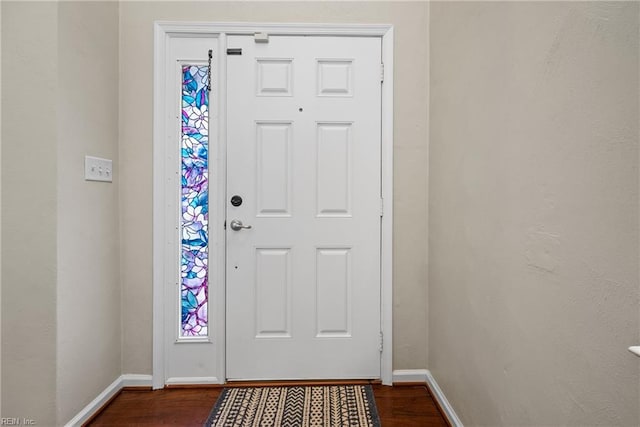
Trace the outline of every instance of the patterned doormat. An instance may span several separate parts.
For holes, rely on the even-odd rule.
[[[380,423],[375,404],[373,391],[370,385],[342,385],[338,386],[310,386],[225,388],[220,396],[204,426],[221,427],[267,426],[278,427],[284,426],[296,427],[379,427]]]

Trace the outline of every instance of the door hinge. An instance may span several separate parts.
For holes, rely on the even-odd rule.
[[[384,69],[384,63],[381,63],[381,73],[380,77],[381,79],[381,83],[384,82],[384,76],[385,78]]]
[[[379,334],[379,352],[382,352],[383,350],[383,334],[381,331]]]
[[[383,217],[384,213],[384,199],[382,198],[380,198],[380,217]]]
[[[224,224],[224,230],[226,230],[227,226],[226,228],[227,223],[225,219]]]

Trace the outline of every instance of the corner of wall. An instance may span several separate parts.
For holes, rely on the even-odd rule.
[[[426,191],[426,220],[425,251],[425,258],[426,270],[425,274],[426,286],[426,298],[425,305],[427,313],[426,318],[426,326],[425,330],[426,334],[426,366],[429,367],[429,351],[430,347],[429,338],[430,319],[429,300],[429,292],[430,288],[429,277],[429,191],[430,187],[429,170],[430,126],[430,34],[430,14],[431,2],[428,1],[425,8],[425,15],[424,20],[427,28],[426,49],[426,73],[425,77],[426,83],[426,115],[425,119],[426,127],[426,153],[425,157],[427,173],[425,175],[426,181],[425,185]]]
[[[122,246],[123,238],[121,225],[123,221],[122,208],[123,204],[122,191],[118,191],[118,210],[119,236],[119,269],[118,278],[120,289],[120,305],[121,309],[120,322],[120,367],[121,373],[126,372],[125,359],[125,317],[122,309],[124,306],[124,284],[122,262]],[[118,85],[117,89],[118,95],[118,147],[117,151],[118,155],[117,159],[118,165],[122,165],[121,145],[122,137],[122,130],[121,103],[123,98],[122,93],[122,79],[119,77],[123,75],[121,52],[123,42],[122,31],[123,9],[123,2],[117,1],[118,17],[117,27],[118,33],[118,53],[117,57],[118,79]]]
[[[1,155],[2,151],[2,104],[0,101],[0,242],[2,241],[2,219],[1,215],[2,209],[2,166],[2,159]],[[1,52],[2,40],[2,2],[0,2],[0,50]],[[2,378],[2,365],[1,361],[2,357],[2,341],[0,338],[0,379]],[[2,381],[0,380],[0,417],[2,417]],[[2,301],[1,297],[2,293],[2,276],[0,273],[0,308],[2,305]],[[2,87],[1,83],[2,79],[1,64],[0,67],[0,100],[2,99]],[[0,271],[2,271],[2,253],[1,251],[2,245],[0,244]],[[2,316],[0,316],[0,332],[2,329],[2,324],[1,322]]]

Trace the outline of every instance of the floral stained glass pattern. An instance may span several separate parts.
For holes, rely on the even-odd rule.
[[[208,116],[209,94],[207,89],[208,79],[206,66],[182,66],[181,150],[181,229],[182,233],[181,254],[181,337],[205,337],[208,333],[208,171]]]

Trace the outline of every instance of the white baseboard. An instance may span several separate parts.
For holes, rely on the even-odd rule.
[[[118,378],[112,383],[91,402],[86,406],[73,418],[69,422],[65,424],[65,427],[73,427],[80,426],[88,420],[124,387],[152,387],[152,375],[124,374]],[[463,427],[463,425],[435,379],[428,369],[412,369],[410,370],[393,370],[393,383],[408,383],[423,382],[427,384],[432,392],[434,397],[438,402],[449,422],[454,427]],[[216,377],[173,377],[166,380],[167,385],[176,384],[221,384],[222,382]]]
[[[152,383],[152,379],[151,375],[124,374],[120,376],[112,383],[91,402],[82,409],[78,414],[65,424],[65,427],[73,427],[80,426],[88,420],[124,387],[133,387],[137,386],[144,387],[151,387]]]
[[[424,369],[409,369],[405,370],[393,370],[393,383],[412,383],[417,382],[426,383],[427,379],[428,370]]]
[[[212,384],[224,384],[224,381],[222,381],[216,377],[169,377],[165,382],[166,385],[189,385]]]
[[[121,376],[122,382],[123,382],[122,387],[152,387],[152,375],[134,374],[125,374]]]
[[[429,370],[425,369],[411,369],[407,370],[393,370],[393,383],[426,383],[432,392],[433,398],[437,401],[449,422],[452,427],[463,427],[463,425],[435,379]]]
[[[434,398],[436,399],[449,422],[452,427],[463,427],[463,425],[456,413],[431,373],[427,369],[426,374],[426,381],[431,391]]]

